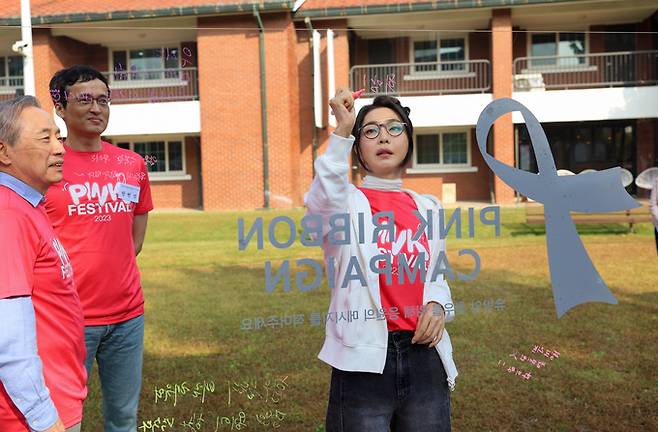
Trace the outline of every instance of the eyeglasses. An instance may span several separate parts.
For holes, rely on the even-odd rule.
[[[94,101],[96,101],[99,107],[103,108],[107,108],[111,102],[111,98],[107,96],[102,95],[97,98],[93,98],[90,94],[84,94],[76,97],[75,100],[77,104],[83,107],[87,107],[87,108],[92,106]]]
[[[405,130],[406,123],[401,122],[397,121],[388,121],[390,122],[377,124],[372,123],[361,127],[360,130],[366,138],[373,139],[378,137],[380,133],[381,126],[385,126],[387,131],[391,136],[395,137],[401,135]]]

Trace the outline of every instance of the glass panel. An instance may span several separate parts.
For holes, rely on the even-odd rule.
[[[113,80],[118,81],[123,81],[128,80],[128,74],[124,71],[127,71],[127,56],[126,51],[113,51],[112,55],[113,59],[113,69],[114,73],[113,76]]]
[[[152,142],[136,142],[134,145],[135,150],[134,151],[144,158],[148,155],[150,160],[155,162],[146,164],[149,172],[166,172],[165,147],[165,143],[162,141],[154,141]]]
[[[437,62],[438,59],[437,54],[437,42],[434,40],[430,41],[414,41],[414,63],[431,62]],[[436,65],[424,65],[420,66],[415,66],[415,71],[419,72],[436,71]]]
[[[559,38],[558,55],[566,57],[559,59],[558,64],[564,66],[571,66],[585,64],[585,57],[573,57],[573,56],[585,54],[585,33],[560,33]]]
[[[440,164],[439,145],[439,136],[435,134],[433,135],[416,135],[416,140],[417,164]]]
[[[130,150],[130,144],[126,142],[121,142],[117,144],[117,147]]]
[[[440,42],[440,62],[465,61],[465,38],[457,38],[455,39],[442,39]],[[465,65],[463,62],[458,64],[451,64],[441,65],[441,70],[444,71],[465,70]]]
[[[624,142],[624,153],[622,161],[623,166],[632,166],[634,157],[633,153],[633,149],[636,147],[634,126],[626,126],[624,129],[624,133],[625,137]]]
[[[5,57],[0,57],[0,78],[0,86],[4,86],[3,87],[8,85],[8,80],[3,77],[6,77],[5,63],[6,65]]]
[[[18,76],[23,77],[23,56],[12,56],[8,58],[8,76]]]
[[[131,79],[138,80],[142,80],[159,79],[163,78],[163,70],[162,49],[144,49],[140,50],[130,50],[130,70],[137,73],[131,73]]]
[[[179,59],[178,48],[174,47],[165,47],[163,50],[164,65],[165,69],[173,69],[171,70],[165,70],[165,78],[179,78],[179,72],[178,70],[179,66]]]
[[[18,78],[9,79],[9,86],[16,87],[23,87],[23,56],[11,56],[7,58],[8,69],[8,73],[9,77],[16,77]]]
[[[613,132],[611,127],[603,127],[595,129],[595,136],[593,148],[593,159],[597,162],[601,162],[612,161],[614,153]]]
[[[441,136],[443,137],[443,164],[467,164],[467,140],[466,133],[445,133]]]
[[[592,146],[591,131],[589,128],[576,128],[574,137],[575,141],[574,150],[574,159],[576,163],[582,163],[591,161]]]
[[[542,33],[540,34],[533,34],[531,40],[531,57],[550,56],[557,56],[556,33]],[[533,59],[531,62],[531,66],[536,67],[536,66],[555,65],[557,60],[553,59]]]
[[[175,141],[173,142],[169,142],[168,147],[169,167],[168,171],[182,171],[183,169],[182,147],[182,143],[179,141]]]

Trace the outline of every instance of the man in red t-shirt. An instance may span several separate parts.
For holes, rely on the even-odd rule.
[[[50,90],[57,114],[67,125],[66,154],[62,181],[48,189],[46,208],[55,230],[69,253],[75,272],[75,282],[82,304],[85,318],[86,366],[89,376],[95,357],[98,365],[103,397],[104,428],[106,432],[135,432],[143,363],[144,300],[136,258],[141,249],[146,230],[148,212],[153,209],[145,160],[135,152],[119,148],[101,140],[101,135],[107,127],[110,111],[110,91],[106,78],[99,72],[87,66],[75,66],[55,73],[50,83]]]
[[[82,308],[74,284],[71,263],[48,219],[43,203],[44,194],[50,185],[61,180],[64,150],[52,115],[41,109],[37,100],[31,96],[25,96],[0,104],[0,314],[2,321],[0,328],[0,432],[46,431],[50,432],[79,431],[83,412],[82,405],[87,393],[86,385],[84,329]]]

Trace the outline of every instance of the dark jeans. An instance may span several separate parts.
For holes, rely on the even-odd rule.
[[[326,432],[431,432],[450,431],[450,392],[448,386],[446,373],[436,349],[423,345],[410,344],[414,332],[408,331],[389,332],[387,356],[383,374],[364,372],[355,372],[341,371],[333,367],[326,423]]]

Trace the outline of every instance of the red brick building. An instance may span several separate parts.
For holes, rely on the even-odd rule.
[[[73,0],[32,0],[33,52],[37,98],[49,107],[48,80],[57,70],[75,64],[88,64],[108,74],[113,100],[106,140],[158,159],[150,168],[155,205],[159,208],[247,209],[299,207],[312,178],[314,155],[323,151],[332,124],[327,108],[327,95],[340,85],[369,90],[362,104],[377,94],[394,94],[412,109],[416,147],[412,166],[404,173],[406,186],[450,199],[511,202],[515,193],[491,175],[477,148],[473,131],[480,111],[495,97],[514,97],[530,108],[545,127],[558,169],[574,171],[622,166],[635,175],[658,162],[658,1],[633,0],[607,1],[525,0],[436,1],[346,0],[268,1],[148,0],[142,2]],[[18,1],[0,1],[0,97],[8,98],[22,87],[22,58],[11,50],[20,36],[20,13]],[[537,166],[521,120],[508,116],[496,122],[489,151],[501,161],[532,171]]]

